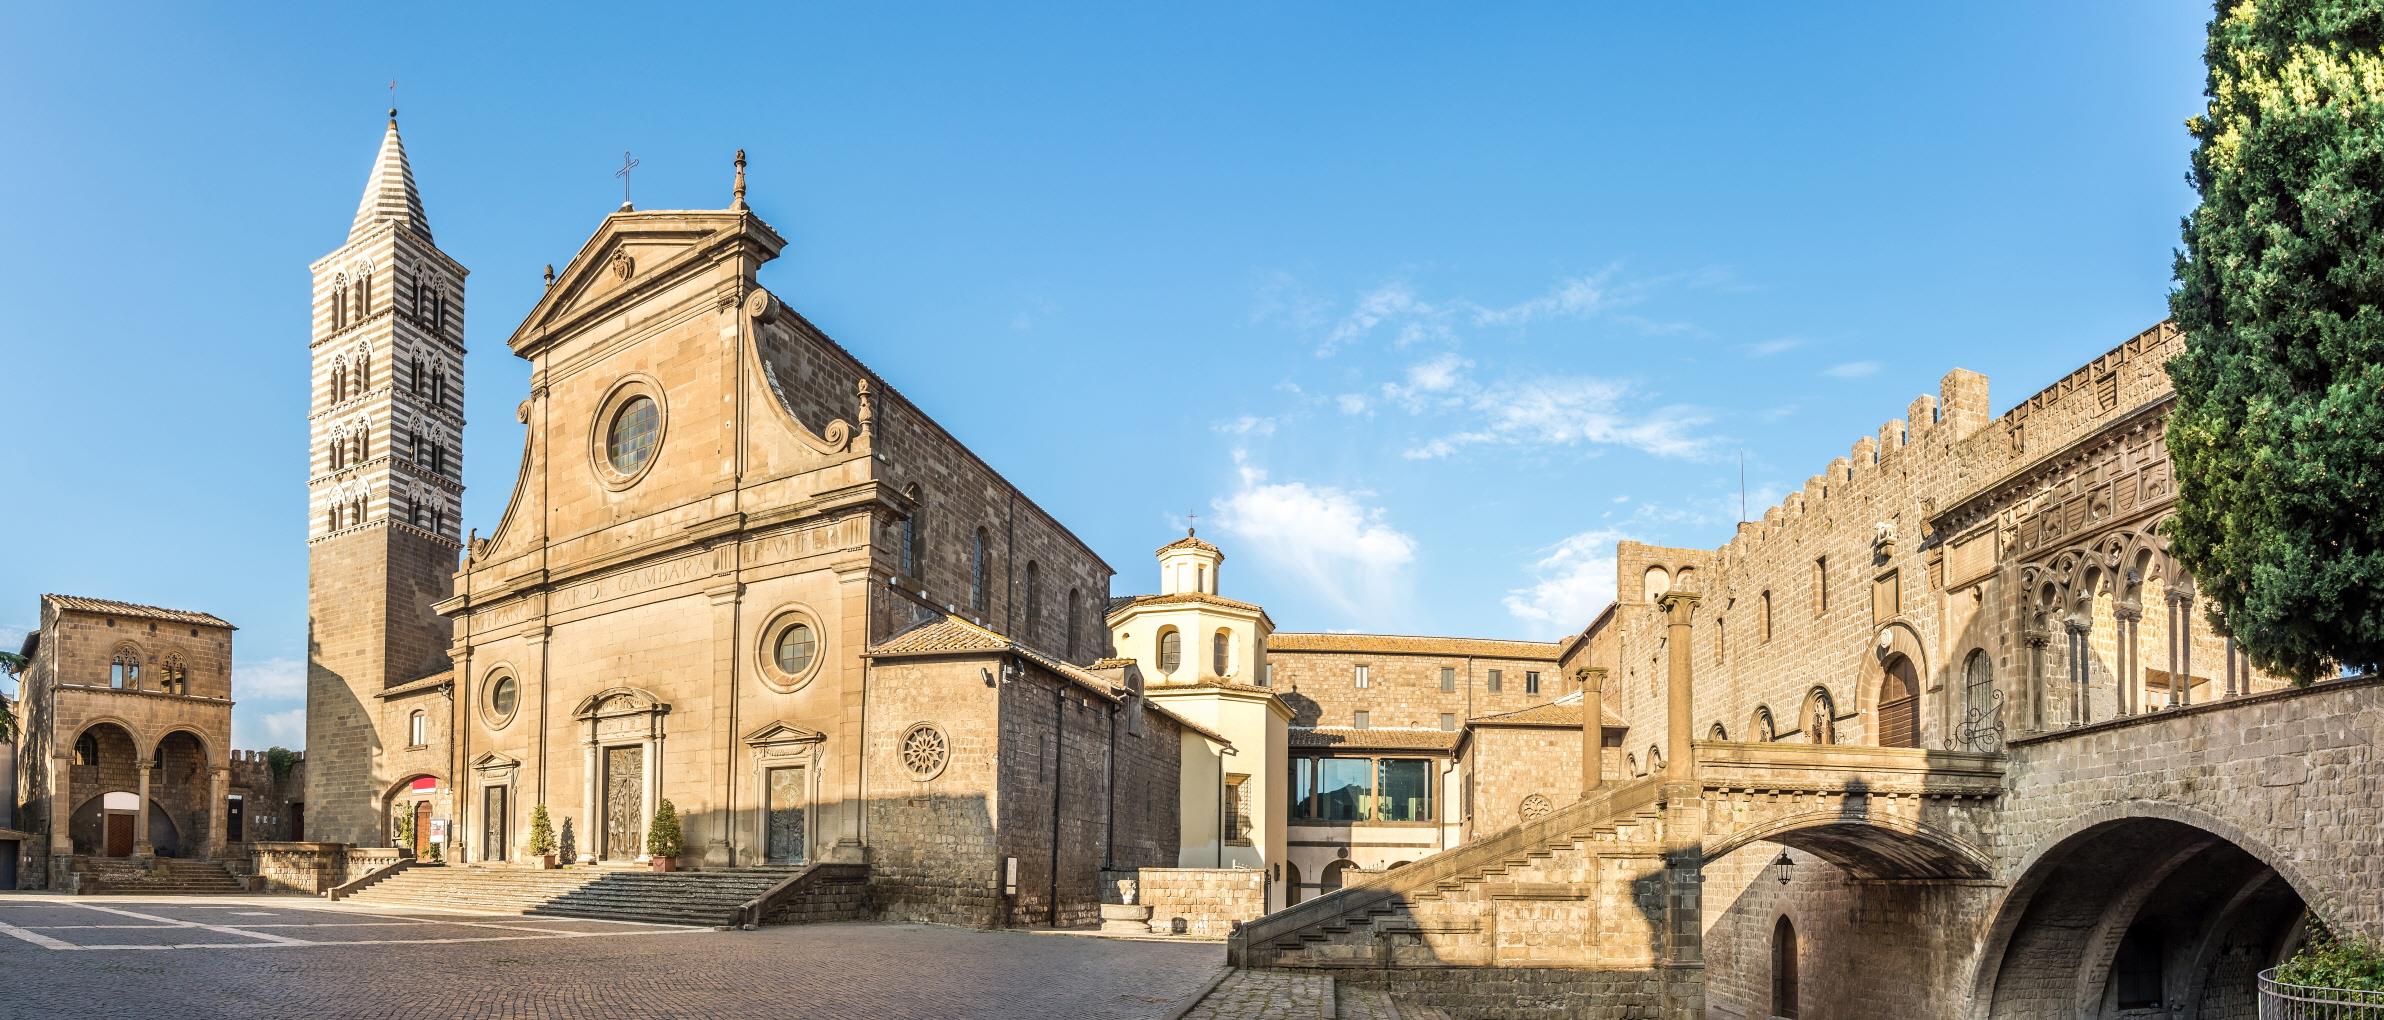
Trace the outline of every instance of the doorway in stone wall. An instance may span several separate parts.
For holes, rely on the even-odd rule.
[[[1896,653],[1886,663],[1878,694],[1876,717],[1879,729],[1877,743],[1881,747],[1919,747],[1919,698],[1920,685],[1916,668],[1910,658]]]
[[[432,807],[428,800],[415,802],[413,809],[412,832],[412,847],[417,861],[427,861],[429,857]]]
[[[1772,938],[1772,989],[1770,1015],[1781,1020],[1798,1020],[1798,956],[1795,930],[1789,919],[1783,915],[1776,922]]]
[[[642,746],[605,748],[602,792],[603,818],[603,857],[612,860],[635,860],[642,852],[644,763]]]
[[[765,827],[765,856],[768,864],[800,864],[805,858],[806,798],[806,767],[794,766],[767,769],[766,774],[767,809]]]

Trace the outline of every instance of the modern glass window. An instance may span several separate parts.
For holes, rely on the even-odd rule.
[[[1537,695],[1540,691],[1541,674],[1537,671],[1527,671],[1525,678],[1525,691],[1527,695]]]
[[[773,661],[780,671],[790,676],[802,676],[813,662],[816,651],[816,639],[813,629],[806,623],[796,622],[788,625],[780,631],[773,645]]]
[[[1502,669],[1491,669],[1487,671],[1486,684],[1487,691],[1492,694],[1502,693],[1503,681]]]
[[[1292,759],[1292,819],[1328,822],[1430,822],[1436,820],[1435,779],[1437,770],[1433,759],[1389,756],[1308,756]]]
[[[1440,690],[1445,693],[1456,691],[1456,670],[1452,667],[1442,667],[1439,672],[1440,676]]]
[[[607,459],[616,472],[634,474],[643,468],[653,456],[659,439],[660,421],[659,406],[650,398],[642,395],[633,397],[623,404],[607,427],[606,440]]]

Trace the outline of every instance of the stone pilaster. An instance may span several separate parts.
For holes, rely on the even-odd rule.
[[[1601,667],[1584,667],[1578,671],[1582,685],[1582,700],[1583,722],[1581,741],[1582,797],[1586,799],[1596,793],[1603,785],[1603,691],[1607,670]]]

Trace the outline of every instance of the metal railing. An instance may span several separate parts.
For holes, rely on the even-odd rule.
[[[2384,991],[2345,990],[2290,984],[2276,980],[2274,968],[2258,974],[2259,1020],[2384,1020]]]

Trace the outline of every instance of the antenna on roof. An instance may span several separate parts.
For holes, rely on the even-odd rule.
[[[1741,510],[1740,523],[1745,523],[1747,519],[1747,504],[1745,466],[1745,455],[1742,448],[1739,458],[1739,481],[1741,492]]]

